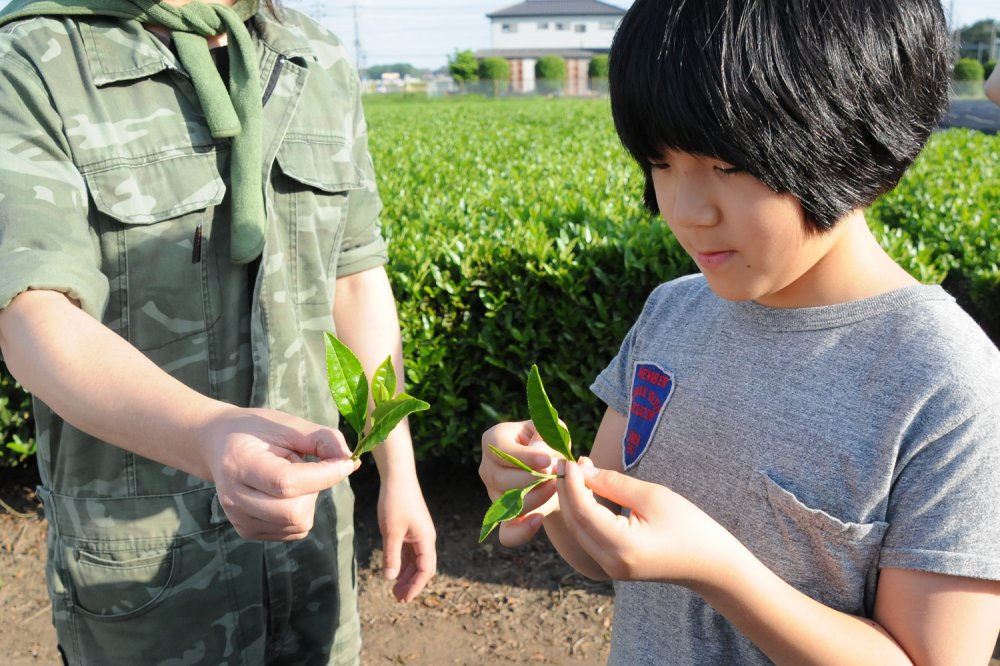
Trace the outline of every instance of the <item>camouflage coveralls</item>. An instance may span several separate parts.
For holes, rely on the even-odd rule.
[[[229,141],[211,139],[190,81],[168,46],[135,22],[106,19],[27,19],[4,27],[0,39],[0,309],[28,287],[62,291],[172,375],[205,395],[238,405],[271,407],[335,427],[338,416],[326,387],[323,332],[331,329],[335,278],[384,264],[386,255],[356,73],[339,41],[298,14],[282,9],[282,23],[262,13],[252,20],[264,94],[264,177],[268,225],[266,246],[257,271],[230,262],[228,183]],[[42,494],[49,525],[48,584],[60,646],[72,664],[175,664],[356,663],[360,645],[354,565],[353,498],[347,482],[320,496],[311,538],[287,544],[244,541],[227,522],[211,484],[87,436],[35,401]]]

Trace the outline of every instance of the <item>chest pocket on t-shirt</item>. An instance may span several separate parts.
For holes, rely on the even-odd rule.
[[[222,303],[219,277],[210,247],[213,241],[212,219],[214,208],[222,202],[226,191],[214,152],[147,157],[139,164],[124,160],[112,166],[102,165],[85,171],[84,175],[94,204],[101,214],[98,220],[103,265],[110,282],[111,291],[106,322],[138,348],[147,352],[165,348],[183,340],[191,340],[192,349],[187,352],[174,348],[169,355],[176,359],[204,351],[204,344],[191,339],[208,330],[220,315]]]
[[[289,298],[296,304],[330,304],[336,273],[336,265],[348,210],[349,193],[365,186],[363,176],[351,161],[351,147],[344,139],[337,137],[315,137],[289,134],[277,153],[277,168],[273,181],[275,211],[279,219],[288,221],[280,233],[279,242],[286,244],[282,251],[289,265],[287,273]]]
[[[767,507],[755,527],[770,537],[757,540],[755,554],[785,580],[810,596],[836,609],[853,614],[871,613],[874,599],[880,547],[889,523],[881,521],[866,523],[848,522],[822,510],[808,506],[766,472],[760,471],[758,480],[761,486],[756,490],[763,496],[762,507]]]

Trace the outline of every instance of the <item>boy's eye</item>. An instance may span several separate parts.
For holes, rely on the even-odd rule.
[[[734,166],[730,167],[716,167],[718,171],[726,175],[731,175],[740,173],[745,171],[742,168]]]
[[[650,161],[649,164],[651,170],[665,170],[669,168],[669,164],[665,162],[654,162]]]

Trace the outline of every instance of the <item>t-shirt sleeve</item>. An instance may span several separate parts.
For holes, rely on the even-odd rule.
[[[356,97],[352,151],[352,160],[357,170],[362,174],[363,186],[348,193],[346,220],[336,274],[340,277],[364,271],[388,263],[387,246],[381,231],[380,216],[383,206],[378,192],[373,162],[368,149],[367,128],[359,92]]]
[[[3,131],[0,140],[0,309],[7,307],[14,297],[28,289],[45,289],[63,292],[79,302],[84,310],[97,319],[101,319],[109,294],[109,283],[100,270],[99,240],[88,223],[89,200],[84,180],[69,157],[60,119],[51,107],[48,96],[41,83],[18,55],[0,49],[3,66],[0,70],[0,116],[3,120]]]
[[[890,494],[887,519],[889,523],[880,557],[880,568],[899,568],[1000,581],[1000,401],[995,400],[954,426],[947,426],[912,451],[907,451]]]
[[[594,394],[612,409],[622,414],[627,414],[630,408],[629,399],[629,387],[631,383],[633,368],[634,347],[637,334],[637,329],[641,324],[641,317],[633,325],[625,337],[618,353],[604,370],[600,372],[590,388]]]

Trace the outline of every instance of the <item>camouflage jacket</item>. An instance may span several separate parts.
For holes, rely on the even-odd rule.
[[[263,88],[263,171],[268,224],[266,246],[257,269],[231,263],[229,252],[229,140],[212,140],[189,79],[170,48],[136,22],[104,18],[68,19],[37,18],[14,22],[0,32],[0,309],[26,288],[62,290],[169,373],[204,394],[233,404],[274,407],[320,423],[336,425],[338,415],[326,388],[323,331],[331,329],[335,278],[384,264],[387,256],[378,221],[381,205],[375,186],[357,75],[340,42],[297,13],[282,8],[280,22],[262,12],[251,21]],[[40,468],[43,482],[54,493],[96,498],[148,496],[197,490],[205,482],[91,438],[72,427],[36,400]]]

